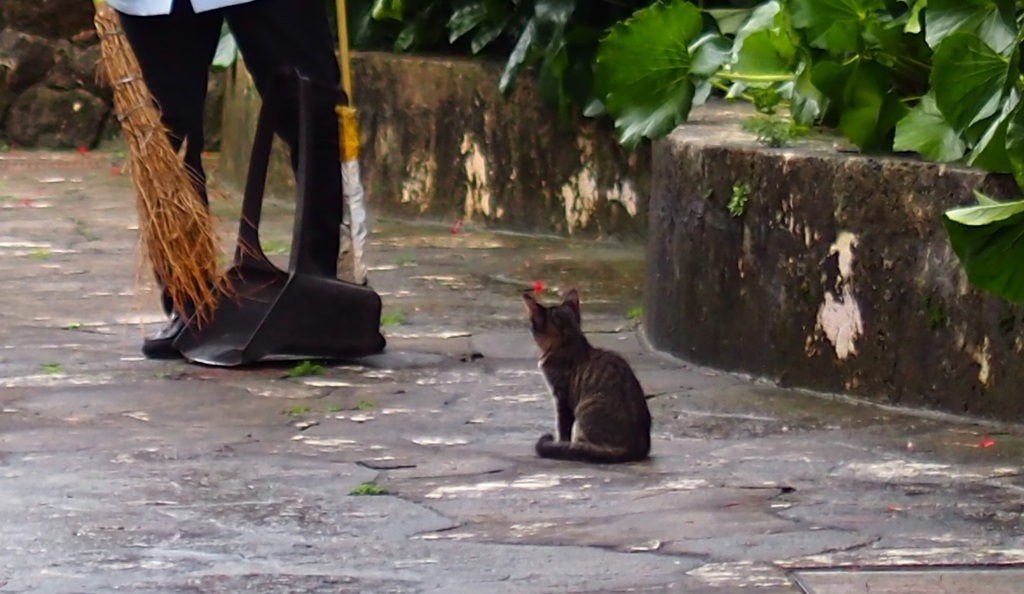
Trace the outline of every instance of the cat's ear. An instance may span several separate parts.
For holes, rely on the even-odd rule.
[[[578,313],[580,312],[580,300],[578,292],[576,288],[573,288],[564,295],[563,300],[563,305],[567,305],[569,306]]]
[[[532,322],[536,325],[540,324],[545,318],[545,308],[528,292],[523,292],[522,297],[528,314]]]

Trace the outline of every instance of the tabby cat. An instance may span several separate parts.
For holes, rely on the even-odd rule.
[[[536,451],[539,457],[595,463],[616,463],[640,461],[648,457],[650,450],[651,417],[643,390],[628,362],[617,353],[591,346],[582,331],[579,294],[575,288],[565,294],[560,304],[547,307],[537,302],[529,292],[523,295],[535,341],[542,353],[539,364],[555,402],[557,440],[552,434],[544,434],[536,443]]]

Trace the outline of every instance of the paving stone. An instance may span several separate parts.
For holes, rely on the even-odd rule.
[[[840,571],[802,572],[797,574],[796,579],[806,594],[860,594],[864,592],[875,594],[933,594],[939,592],[954,592],[958,594],[1008,594],[1020,592],[1024,571],[1018,570],[997,569],[985,570],[970,569],[966,570],[886,571]]]

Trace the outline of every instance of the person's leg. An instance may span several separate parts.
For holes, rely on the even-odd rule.
[[[203,117],[207,90],[208,70],[218,42],[224,15],[219,11],[195,14],[189,1],[176,2],[171,15],[142,17],[120,14],[121,23],[127,39],[140,64],[144,80],[161,114],[162,121],[168,129],[172,146],[176,151],[186,142],[185,163],[194,179],[197,190],[203,202],[207,202],[205,175],[201,159],[204,148]],[[174,312],[168,293],[161,288],[162,304],[170,319],[167,325],[144,343],[142,352],[152,358],[178,357],[171,345],[184,326],[183,314],[186,318],[190,312]]]
[[[260,94],[264,95],[274,82],[273,77],[283,69],[297,70],[306,77],[331,89],[340,88],[340,69],[336,54],[324,0],[257,0],[253,2],[223,9],[225,17],[238,45],[240,52]],[[341,184],[338,129],[338,118],[334,110],[335,98],[323,94],[316,103],[312,126],[315,146],[311,179],[312,195],[306,207],[314,213],[315,226],[306,237],[308,251],[318,271],[325,275],[336,276],[342,211]],[[297,171],[299,154],[298,107],[297,89],[289,87],[282,105],[284,109],[275,131],[290,147],[293,170]]]

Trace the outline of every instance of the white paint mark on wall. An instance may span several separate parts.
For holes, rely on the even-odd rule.
[[[581,168],[561,187],[560,194],[563,201],[568,232],[571,234],[574,230],[586,227],[601,198],[601,194],[594,165],[594,145],[592,140],[584,137],[578,137],[576,143],[580,153]],[[630,185],[618,185],[607,194],[607,199],[619,201],[632,216],[636,210],[636,194]]]
[[[402,191],[401,202],[406,203],[413,203],[419,206],[420,212],[424,212],[429,206],[429,198],[433,190],[434,176],[436,169],[436,163],[430,154],[414,157],[406,168],[406,178],[402,185]]]
[[[467,132],[463,137],[460,151],[464,159],[464,168],[466,175],[467,186],[464,211],[465,220],[468,222],[473,220],[474,215],[478,213],[488,217],[492,216],[492,197],[489,187],[487,160],[479,144]]]
[[[566,184],[562,186],[561,193],[563,201],[568,231],[572,233],[575,229],[582,228],[586,226],[592,213],[596,207],[599,197],[596,177],[590,167],[585,166],[572,176]]]
[[[385,121],[374,136],[374,147],[376,155],[386,156],[400,154],[396,149],[395,134],[393,127]]]
[[[857,354],[855,341],[863,334],[863,323],[860,310],[854,295],[852,280],[853,249],[859,244],[856,236],[843,230],[830,248],[830,254],[838,254],[839,277],[836,288],[840,291],[840,297],[836,297],[830,292],[826,292],[824,302],[819,308],[817,316],[817,329],[823,332],[834,347],[837,357],[841,360]]]
[[[619,202],[631,217],[635,217],[637,213],[637,203],[638,197],[631,182],[627,180],[615,185],[607,194],[607,200],[612,201]]]
[[[978,380],[983,385],[987,386],[990,378],[991,363],[990,350],[990,342],[988,337],[985,336],[981,349],[973,347],[968,348],[967,351],[979,366]]]

